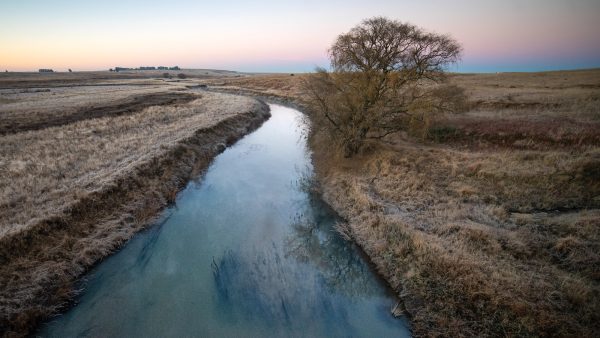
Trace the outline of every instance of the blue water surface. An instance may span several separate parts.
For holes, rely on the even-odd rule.
[[[120,251],[105,260],[89,273],[77,306],[43,326],[37,335],[51,337],[386,337],[410,337],[406,319],[393,317],[389,312],[396,301],[353,244],[342,239],[332,228],[336,220],[334,213],[306,188],[313,172],[305,138],[306,126],[297,110],[270,104],[272,117],[259,128],[219,155],[200,181],[190,183],[180,194],[175,205],[164,212],[161,222],[136,236]]]

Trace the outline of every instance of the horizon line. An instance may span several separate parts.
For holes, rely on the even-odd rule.
[[[55,70],[52,68],[38,68],[38,70],[22,70],[13,71],[6,69],[4,71],[0,71],[0,74],[14,73],[21,73],[26,74],[30,73],[37,74],[68,73],[103,72],[116,73],[139,72],[160,72],[194,70],[224,71],[228,72],[246,74],[307,74],[314,73],[314,71],[247,71],[217,68],[181,68],[177,70],[154,69],[152,70],[133,69],[123,70],[118,72],[110,71],[111,68],[107,69],[75,70],[69,71],[69,68],[64,68],[67,70]],[[448,74],[487,74],[510,73],[544,73],[551,72],[574,71],[581,71],[600,70],[600,66],[595,67],[579,67],[555,69],[537,70],[501,70],[495,71],[491,70],[487,71],[447,71]],[[54,70],[51,72],[40,72],[41,69],[49,69]]]

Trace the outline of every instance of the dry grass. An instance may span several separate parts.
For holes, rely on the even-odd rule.
[[[465,114],[449,116],[438,122],[438,126],[434,126],[434,138],[442,138],[444,142],[462,143],[470,147],[483,145],[527,149],[543,149],[549,147],[565,146],[600,145],[600,136],[597,131],[600,126],[600,115],[597,110],[600,105],[600,70],[584,71],[556,72],[523,74],[517,73],[508,73],[484,75],[453,75],[452,82],[466,89],[471,101],[471,110]]]
[[[119,86],[103,87],[91,86],[83,88],[79,87],[45,89],[41,91],[0,90],[6,101],[0,107],[0,135],[20,132],[30,130],[38,130],[88,119],[106,116],[115,116],[136,113],[147,107],[163,105],[172,105],[187,102],[195,98],[193,94],[174,90],[166,90],[165,84],[152,86]]]
[[[600,135],[600,70],[525,74],[453,75],[451,81],[467,90],[471,108],[465,114],[439,117],[425,138],[411,136],[410,131],[368,145],[358,157],[348,160],[329,153],[328,140],[321,134],[312,135],[314,158],[324,198],[348,221],[337,227],[361,245],[404,302],[417,336],[600,336]],[[149,221],[193,173],[202,169],[217,150],[263,119],[263,115],[235,113],[262,109],[252,101],[238,98],[227,106],[220,105],[227,97],[206,93],[202,98],[176,108],[154,107],[125,115],[86,120],[47,129],[2,136],[1,232],[7,241],[1,241],[0,300],[3,315],[0,328],[27,331],[32,323],[59,308],[72,294],[72,281],[96,260],[111,251]],[[301,76],[279,75],[160,82],[143,78],[137,90],[161,92],[163,86],[180,90],[196,84],[208,84],[226,90],[302,103]],[[0,95],[0,105],[20,105],[25,95],[61,95],[68,101],[68,88],[64,94],[52,94],[56,90]],[[38,104],[39,110],[52,104]]]
[[[417,147],[409,142],[373,149],[350,164],[339,158],[333,165],[330,159],[320,159],[324,197],[347,219],[354,238],[360,243],[404,300],[418,335],[469,336],[526,335],[560,336],[571,335],[592,335],[596,332],[600,307],[600,222],[600,201],[593,198],[600,193],[599,178],[583,168],[598,168],[600,164],[600,149],[588,149],[577,155],[554,152],[550,154],[529,152],[525,155],[540,159],[523,161],[515,152],[471,152],[432,146]],[[544,165],[544,160],[551,161],[549,166]]]
[[[196,130],[208,127],[248,109],[245,105],[250,105],[248,99],[230,96],[226,107],[221,107],[224,95],[203,93],[204,97],[185,105],[174,107],[154,106],[136,114],[111,118],[91,119],[54,128],[50,128],[34,132],[19,133],[2,137],[0,170],[3,178],[0,182],[0,236],[29,227],[82,197],[101,188],[139,163],[155,157],[160,158],[161,153],[181,140],[190,137]]]
[[[287,75],[268,75],[247,77],[235,78],[225,78],[202,80],[201,82],[215,88],[236,92],[240,92],[252,95],[268,96],[291,100],[296,100],[302,97],[302,85],[303,81],[307,75],[303,74],[293,76]]]
[[[255,128],[269,115],[267,106],[249,98],[215,93],[187,94],[196,96],[196,100],[173,106],[152,106],[124,115],[93,118],[44,129],[22,132],[1,136],[0,165],[0,332],[26,334],[38,321],[59,310],[73,294],[72,284],[87,268],[119,246],[137,231],[149,223],[161,208],[173,201],[177,191],[192,177],[208,166],[210,160],[228,144]],[[97,89],[99,103],[108,95]],[[91,91],[82,96],[90,99]],[[168,92],[170,86],[161,89]]]
[[[319,134],[312,135],[313,155],[324,197],[348,222],[339,229],[361,245],[404,302],[416,336],[600,336],[600,138],[600,70],[525,74],[453,75],[451,81],[466,89],[470,99],[470,110],[464,114],[440,117],[425,139],[412,137],[407,133],[370,144],[358,157],[348,160],[329,153],[330,140]],[[219,83],[230,89],[256,91],[303,101],[297,77],[272,77],[232,79]]]
[[[8,89],[23,88],[28,89],[37,88],[78,87],[92,85],[121,85],[125,83],[131,84],[152,85],[157,83],[157,80],[163,81],[163,73],[169,73],[173,78],[182,72],[188,78],[202,79],[251,76],[252,74],[224,70],[202,69],[183,69],[181,70],[155,70],[137,71],[133,70],[129,71],[112,72],[106,71],[76,71],[71,73],[65,72],[48,73],[26,72],[0,72],[0,89]],[[174,83],[182,81],[175,79],[167,81]]]

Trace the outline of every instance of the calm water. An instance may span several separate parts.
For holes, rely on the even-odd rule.
[[[312,169],[304,137],[304,125],[297,110],[271,104],[272,117],[260,128],[218,156],[200,182],[192,182],[179,196],[175,206],[165,211],[162,222],[135,237],[119,252],[104,261],[88,275],[85,290],[76,307],[42,327],[38,335],[53,337],[114,337],[135,336],[154,337],[222,336],[229,337],[261,336],[310,337],[399,337],[410,336],[405,319],[396,319],[389,312],[395,301],[352,244],[343,240],[331,229],[336,218],[330,210],[304,188]]]

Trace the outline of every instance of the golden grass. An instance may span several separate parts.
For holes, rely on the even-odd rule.
[[[311,135],[315,164],[324,198],[347,220],[336,228],[363,247],[382,274],[402,299],[416,336],[600,336],[600,148],[600,70],[520,74],[455,74],[450,79],[469,93],[470,110],[464,114],[439,117],[424,140],[403,133],[369,145],[351,161],[329,153],[328,140],[318,133]],[[236,113],[220,103],[231,98],[205,93],[201,99],[177,108],[149,107],[144,112],[77,122],[49,129],[2,136],[2,193],[0,233],[11,241],[2,245],[2,271],[0,305],[13,326],[3,326],[26,332],[32,322],[58,309],[72,294],[71,282],[98,258],[104,256],[150,220],[170,200],[186,178],[204,166],[220,145],[265,118],[250,114],[233,124]],[[144,80],[143,90],[161,90],[163,84],[185,91],[185,85],[208,84],[225,90],[288,100],[302,105],[301,81],[306,75],[283,75],[194,80],[172,83]],[[53,86],[50,92],[3,94],[1,105],[18,105],[22,95],[60,95]],[[219,114],[231,115],[214,127],[206,126],[208,107],[225,107]],[[28,257],[16,258],[14,248],[27,248]],[[17,236],[28,231],[32,236]]]
[[[415,147],[409,143],[387,148],[376,148],[346,166],[342,158],[332,165],[328,159],[321,159],[322,188],[326,200],[348,220],[352,235],[376,263],[383,274],[404,299],[414,322],[415,333],[422,335],[499,335],[566,335],[595,333],[599,310],[600,224],[599,202],[591,197],[600,194],[598,178],[589,180],[582,176],[566,182],[556,178],[562,176],[577,177],[580,161],[591,161],[596,166],[600,165],[599,149],[585,151],[577,156],[562,154],[574,158],[563,163],[559,171],[544,172],[539,161],[525,165],[506,152],[460,152],[434,146]],[[562,208],[574,208],[565,212],[555,211]]]
[[[4,136],[0,150],[0,170],[3,174],[0,183],[0,236],[26,228],[62,209],[84,196],[99,189],[119,176],[125,174],[139,163],[155,157],[160,157],[162,153],[182,139],[191,136],[197,129],[206,128],[247,109],[246,105],[251,105],[248,99],[230,96],[226,107],[221,107],[224,95],[204,94],[203,98],[181,107],[150,107],[139,113],[127,116],[87,120],[55,128]]]
[[[470,100],[470,110],[464,114],[443,116],[435,122],[426,139],[412,137],[406,133],[369,144],[359,156],[347,160],[330,152],[329,140],[318,132],[312,135],[313,156],[324,198],[348,222],[337,226],[344,236],[350,236],[366,251],[382,274],[403,300],[416,336],[600,336],[600,161],[600,70],[522,74],[453,74],[450,81],[466,89]],[[211,83],[228,89],[273,95],[303,102],[298,77],[281,76],[229,79]]]
[[[0,104],[0,135],[31,130],[36,130],[75,122],[86,119],[135,113],[146,107],[160,105],[182,103],[193,99],[193,95],[185,92],[176,87],[170,88],[164,84],[156,84],[151,86],[131,85],[68,87],[38,89],[34,90],[10,89],[0,89],[0,93],[5,100],[4,104]]]
[[[267,97],[271,96],[291,100],[295,100],[302,97],[302,84],[307,74],[301,74],[293,76],[286,74],[284,75],[265,75],[248,77],[232,78],[225,78],[201,80],[202,83],[209,85],[214,88],[217,88],[234,92],[239,91],[246,94],[253,94]]]
[[[198,96],[194,101],[174,106],[154,106],[126,115],[94,118],[49,128],[0,136],[0,160],[0,318],[0,332],[26,334],[39,321],[61,309],[74,293],[73,282],[94,263],[111,252],[152,220],[166,204],[174,201],[177,192],[191,178],[207,167],[213,157],[241,136],[260,125],[268,116],[268,107],[253,99],[217,93],[190,94]]]
[[[186,78],[204,79],[209,78],[241,77],[252,75],[233,71],[206,69],[183,69],[178,71],[173,70],[167,71],[163,70],[129,71],[114,72],[104,71],[83,71],[47,73],[29,72],[0,72],[0,89],[30,88],[34,90],[39,88],[76,87],[103,84],[101,85],[112,84],[122,85],[125,83],[145,84],[150,85],[155,84],[159,81],[167,81],[172,83],[183,82],[177,79],[167,80],[163,80],[163,73],[169,73],[173,78],[180,74],[185,74]]]

